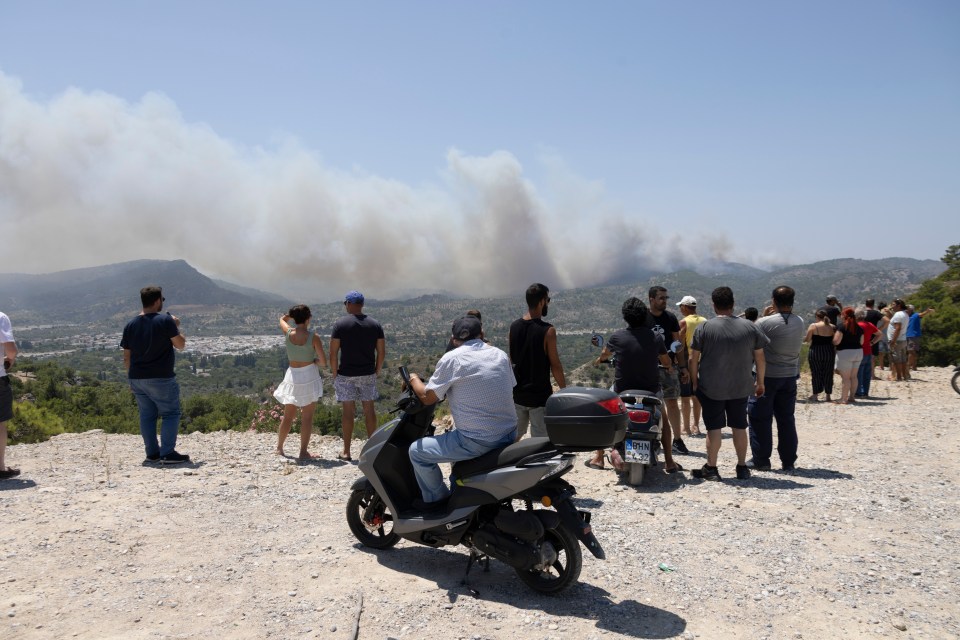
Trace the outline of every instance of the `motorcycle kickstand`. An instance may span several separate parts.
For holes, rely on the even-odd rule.
[[[478,553],[472,550],[471,550],[466,569],[461,584],[466,586],[468,575],[472,567],[475,562],[483,562],[483,570],[485,573],[490,571],[489,563],[490,559],[488,555]]]

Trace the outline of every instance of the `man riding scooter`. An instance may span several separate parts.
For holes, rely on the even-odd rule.
[[[492,450],[512,443],[515,439],[517,418],[512,393],[516,383],[507,353],[484,342],[481,321],[474,316],[465,316],[453,322],[452,331],[455,348],[441,357],[431,378],[425,383],[415,374],[410,374],[410,388],[424,405],[433,405],[446,396],[456,428],[441,435],[421,438],[410,445],[409,454],[423,499],[414,500],[413,506],[426,513],[442,511],[450,492],[444,483],[438,463],[474,459]]]

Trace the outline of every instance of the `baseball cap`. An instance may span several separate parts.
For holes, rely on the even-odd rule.
[[[452,328],[452,337],[461,341],[465,341],[479,338],[482,331],[482,325],[480,320],[473,316],[463,316],[454,322]]]
[[[364,297],[362,293],[356,290],[352,290],[345,295],[344,301],[348,303],[357,304],[362,304],[364,301]]]
[[[686,295],[675,305],[680,306],[684,306],[697,307],[697,300],[692,296]]]

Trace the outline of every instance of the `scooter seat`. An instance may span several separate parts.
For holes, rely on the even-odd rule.
[[[547,437],[531,437],[503,447],[495,449],[475,459],[456,462],[452,467],[452,478],[463,478],[498,467],[511,465],[530,455],[556,448]]]

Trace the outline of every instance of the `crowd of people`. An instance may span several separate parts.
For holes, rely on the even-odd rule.
[[[921,319],[935,310],[917,311],[897,297],[889,306],[869,298],[858,308],[842,305],[835,295],[828,296],[809,326],[793,310],[795,291],[788,286],[776,286],[766,309],[748,308],[736,316],[734,294],[730,287],[718,287],[711,293],[712,319],[699,314],[697,299],[687,294],[677,304],[680,318],[668,309],[668,289],[656,285],[648,290],[647,302],[632,296],[620,309],[627,326],[609,337],[596,364],[617,355],[613,390],[648,389],[660,396],[665,407],[661,434],[665,473],[684,471],[673,455],[689,453],[682,436],[699,437],[701,418],[705,429],[707,462],[691,475],[706,480],[719,480],[720,429],[732,428],[738,480],[749,478],[752,470],[770,470],[773,447],[773,423],[777,425],[777,452],[783,469],[794,469],[799,443],[794,418],[802,343],[807,343],[812,392],[807,401],[851,404],[870,395],[870,383],[889,361],[890,380],[907,381],[916,364],[922,338]],[[456,429],[442,435],[420,439],[409,450],[423,498],[421,509],[440,508],[449,493],[436,464],[468,459],[525,437],[546,437],[544,409],[550,395],[567,384],[557,345],[557,331],[546,319],[551,299],[547,286],[536,282],[526,289],[527,314],[510,324],[507,353],[491,345],[484,336],[480,311],[472,310],[454,322],[447,350],[426,382],[413,373],[410,390],[426,405],[447,398]],[[311,309],[297,304],[279,319],[289,365],[273,396],[284,407],[275,453],[285,456],[284,443],[299,412],[301,420],[299,460],[309,460],[312,417],[323,392],[322,370],[329,368],[336,400],[342,407],[343,448],[336,458],[352,462],[351,441],[359,401],[368,437],[376,431],[377,380],[386,356],[384,331],[380,323],[363,312],[364,295],[352,290],[343,297],[344,315],[333,324],[328,352],[316,330],[310,330]],[[142,311],[125,325],[120,343],[130,386],[138,405],[147,464],[189,463],[190,457],[175,450],[181,414],[179,386],[174,373],[175,352],[187,344],[177,316],[163,312],[165,299],[161,287],[147,286],[140,291]],[[0,479],[15,477],[20,472],[5,465],[6,426],[12,415],[12,399],[7,371],[18,355],[9,318],[0,312],[0,332],[5,368],[0,373]],[[594,470],[622,464],[617,453],[598,450],[585,464]],[[840,397],[834,400],[834,373],[840,376]]]

